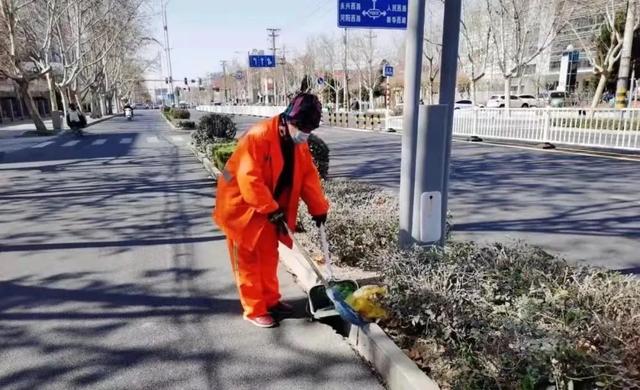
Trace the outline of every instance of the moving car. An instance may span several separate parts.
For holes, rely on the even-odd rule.
[[[506,103],[505,102],[505,95],[493,95],[487,102],[487,108],[504,108]],[[515,95],[510,95],[510,108],[526,108],[530,106],[525,102]]]

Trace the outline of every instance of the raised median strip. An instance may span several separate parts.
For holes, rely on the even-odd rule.
[[[386,334],[382,328],[375,323],[371,323],[361,328],[352,325],[347,340],[350,344],[365,360],[369,362],[383,379],[390,390],[436,390],[440,387],[422,371]],[[287,267],[289,272],[293,274],[298,284],[307,292],[315,285],[319,283],[317,277],[300,252],[295,249],[290,249],[280,243],[279,251],[281,263]]]

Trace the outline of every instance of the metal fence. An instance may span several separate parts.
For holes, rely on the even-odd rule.
[[[579,146],[640,151],[640,109],[578,109],[574,108],[560,109],[545,108],[541,109],[472,109],[455,111],[453,133],[457,136],[476,136],[481,138],[530,142],[574,145]],[[402,117],[390,117],[358,115],[354,113],[324,113],[324,121],[332,125],[376,130],[393,129],[401,131],[403,127]],[[197,110],[225,114],[265,116],[273,116],[285,111],[285,106],[199,106]]]
[[[481,138],[541,143],[563,144],[590,147],[630,150],[640,150],[640,109],[578,109],[574,108],[560,109],[486,109],[456,110],[454,116],[453,134],[457,136],[476,136]],[[388,126],[397,130],[402,129],[402,117],[393,117],[388,119]]]
[[[196,107],[196,110],[200,111],[223,114],[234,115],[245,115],[267,117],[275,116],[283,112],[287,108],[284,106],[229,106],[208,105],[204,106],[200,106]]]

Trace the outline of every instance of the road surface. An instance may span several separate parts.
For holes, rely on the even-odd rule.
[[[27,138],[4,140],[0,145],[0,357],[0,389],[255,389],[376,389],[382,387],[345,341],[326,325],[307,322],[303,315],[305,296],[288,274],[281,272],[284,296],[298,307],[297,318],[284,320],[278,329],[259,329],[242,320],[223,235],[211,223],[210,212],[213,201],[213,185],[186,146],[189,133],[172,131],[157,111],[138,111],[133,123],[118,117],[91,127],[86,137]]]

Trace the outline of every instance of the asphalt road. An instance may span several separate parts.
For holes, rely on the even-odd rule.
[[[520,241],[541,247],[574,263],[595,265],[632,273],[640,273],[640,161],[629,161],[604,157],[457,141],[453,143],[450,206],[453,217],[453,238],[483,242],[509,242]],[[322,126],[317,132],[331,147],[330,175],[366,181],[397,190],[400,180],[400,161],[401,137],[397,134],[356,131]],[[259,119],[250,117],[236,117],[242,130]]]
[[[342,338],[326,325],[307,322],[302,312],[306,297],[288,274],[281,273],[284,296],[298,307],[296,318],[284,320],[277,329],[258,329],[242,320],[223,235],[211,224],[210,211],[213,201],[213,185],[187,148],[188,133],[172,131],[157,112],[140,110],[132,123],[120,117],[92,126],[82,140],[70,137],[5,139],[0,146],[0,389],[9,389],[330,389],[374,389],[382,387]]]

